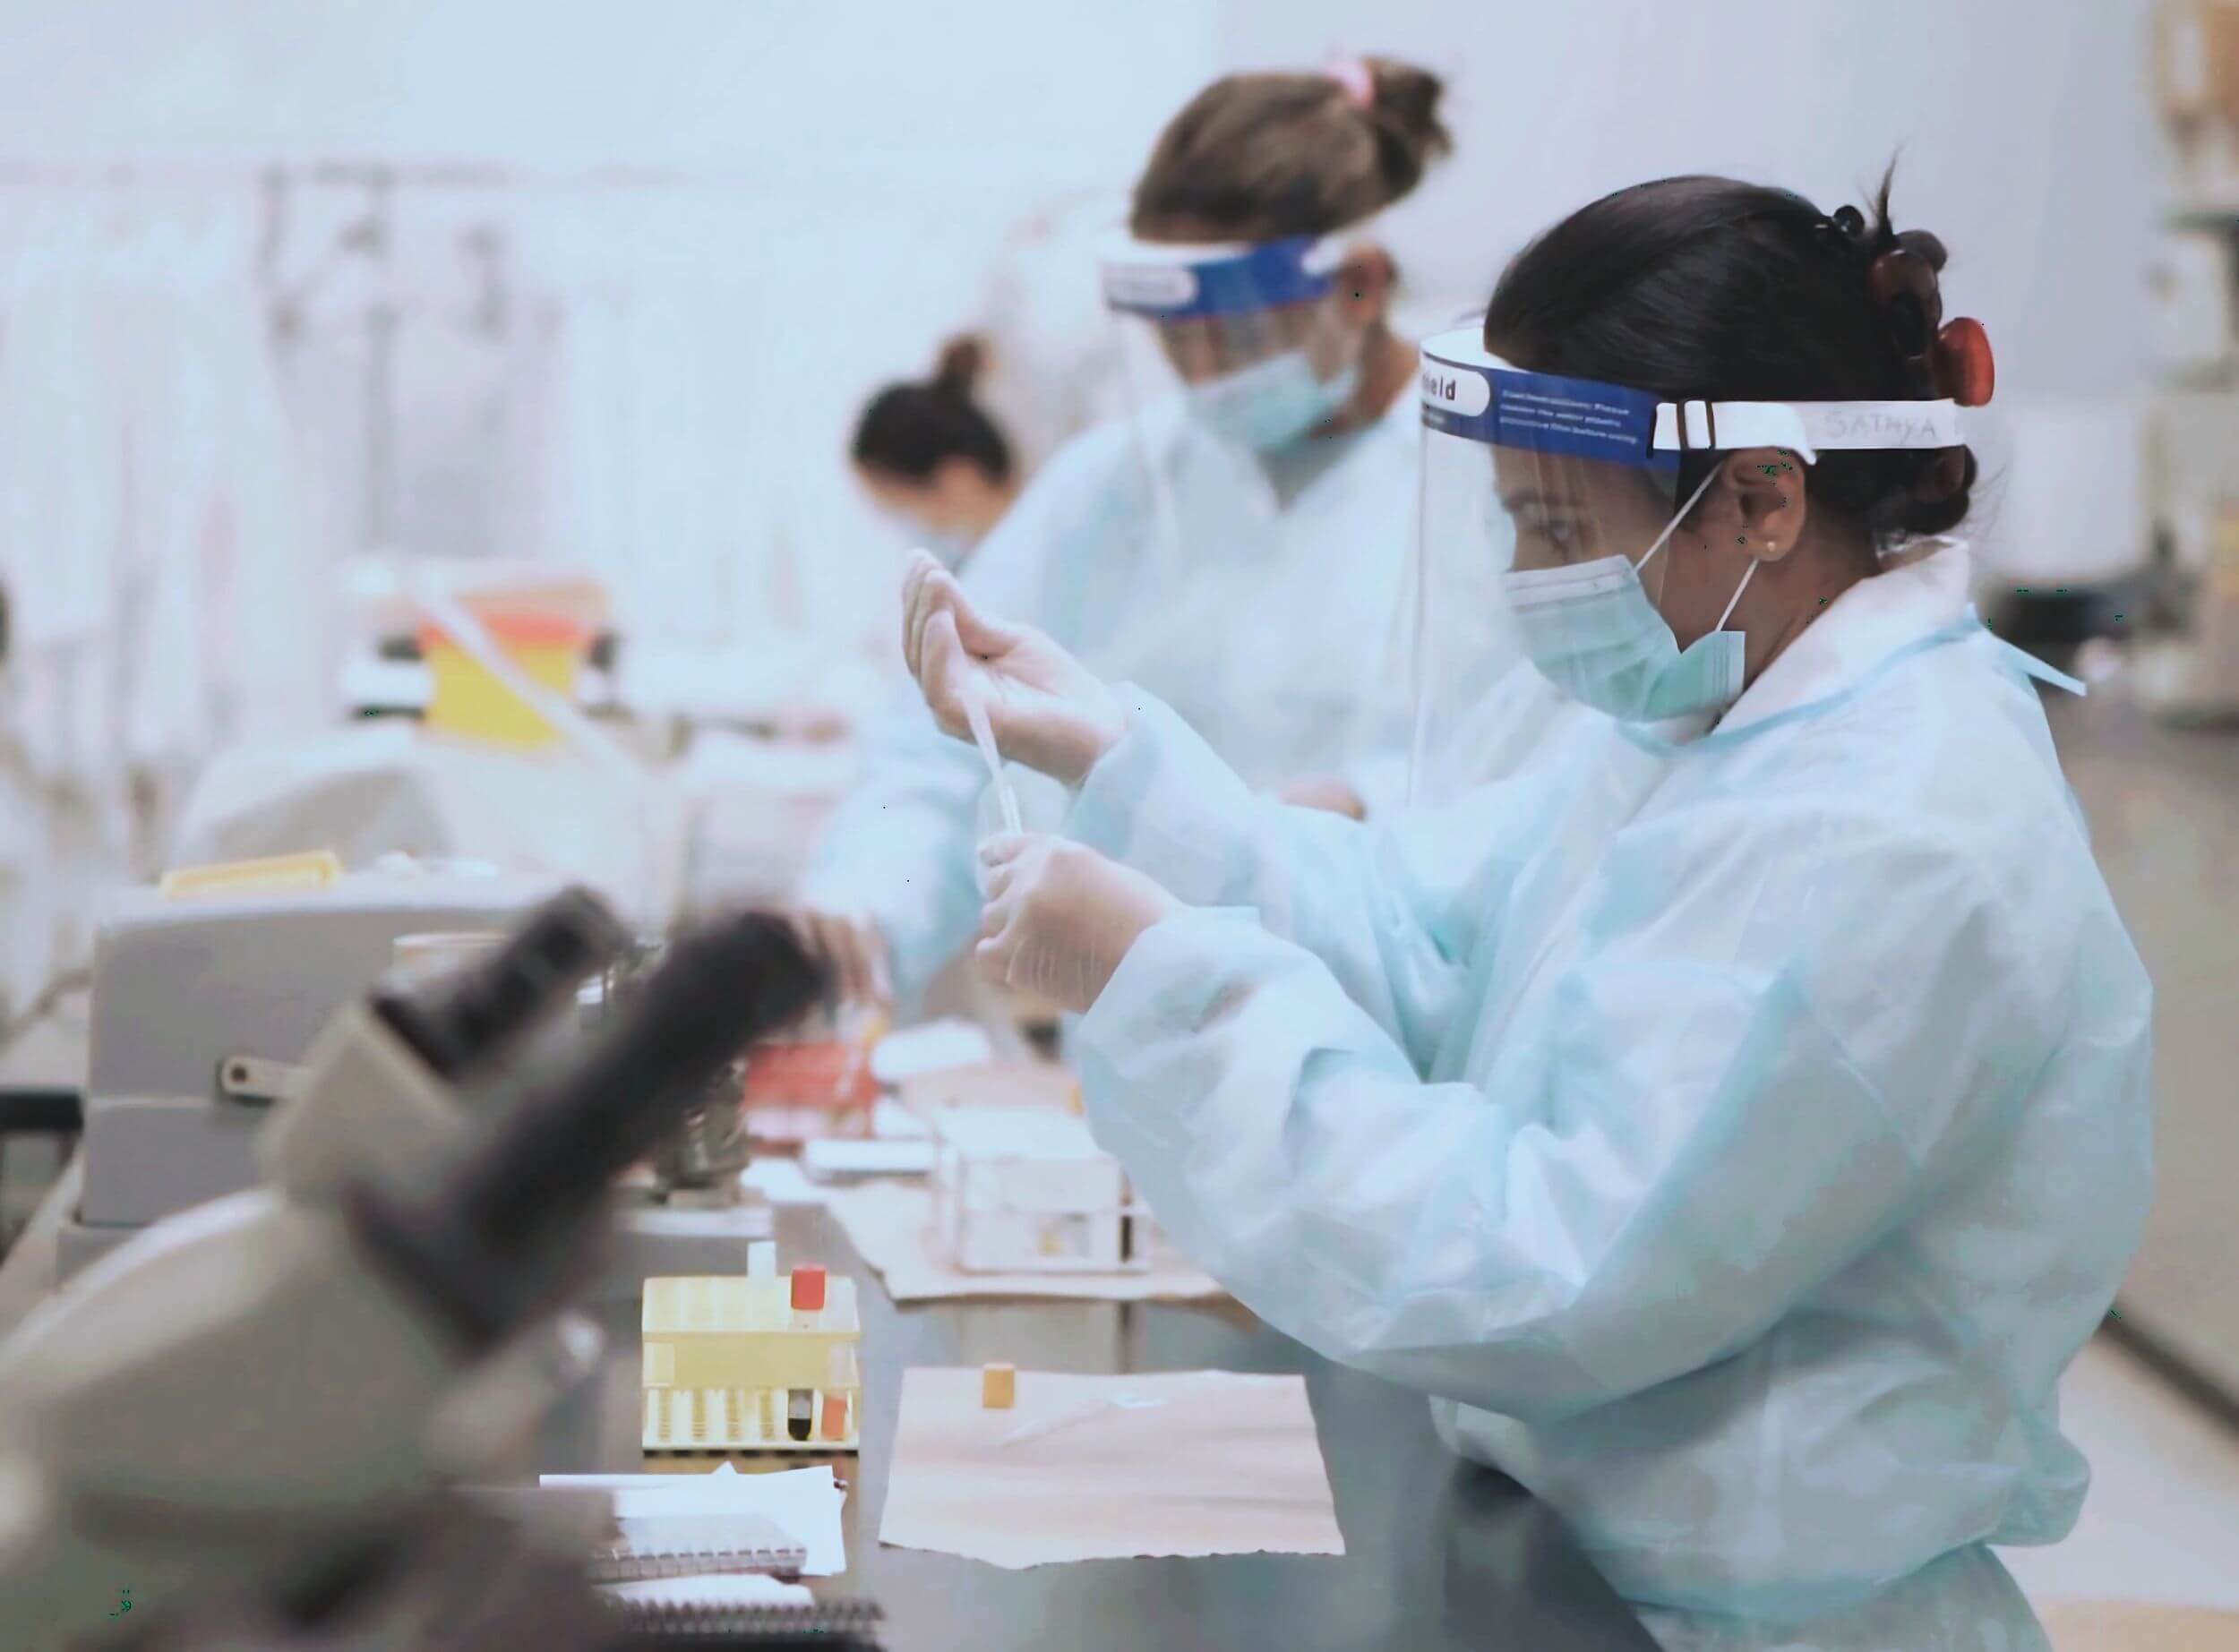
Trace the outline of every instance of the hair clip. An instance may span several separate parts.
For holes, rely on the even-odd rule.
[[[1972,317],[1960,317],[1944,325],[1937,334],[1932,350],[1932,366],[1937,389],[1961,407],[1972,407],[1988,405],[1995,389],[1995,357],[1984,325]]]

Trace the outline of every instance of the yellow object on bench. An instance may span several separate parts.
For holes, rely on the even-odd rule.
[[[515,748],[532,749],[555,744],[562,736],[554,727],[481,663],[442,630],[429,625],[421,630],[422,651],[432,677],[432,694],[425,715],[425,725],[433,730]],[[592,641],[589,628],[570,619],[543,615],[478,615],[482,627],[523,675],[564,701],[573,703],[579,673]]]
[[[162,875],[159,887],[163,897],[174,898],[219,893],[232,894],[292,892],[326,887],[341,878],[344,870],[338,856],[329,849],[279,856],[171,869]]]

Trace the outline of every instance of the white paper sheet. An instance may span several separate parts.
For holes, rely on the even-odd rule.
[[[879,1540],[888,1545],[955,1554],[1010,1569],[1093,1559],[1265,1552],[1339,1555],[1345,1550],[1303,1378],[1212,1372],[1097,1376],[1019,1371],[1014,1408],[991,1410],[982,1406],[982,1373],[977,1369],[918,1368],[906,1371]]]
[[[1101,1300],[1209,1300],[1225,1295],[1219,1283],[1190,1264],[1162,1239],[1148,1271],[1138,1273],[1085,1274],[973,1274],[955,1270],[943,1257],[931,1232],[932,1197],[928,1188],[886,1183],[834,1190],[826,1202],[858,1254],[880,1275],[888,1295],[896,1302],[961,1297],[1051,1297]]]
[[[640,1580],[601,1586],[610,1597],[677,1605],[702,1605],[789,1606],[811,1607],[815,1598],[807,1588],[756,1573],[704,1574],[680,1578]]]
[[[829,1466],[765,1474],[738,1474],[727,1461],[706,1474],[539,1477],[542,1485],[603,1489],[613,1492],[615,1515],[621,1519],[680,1515],[757,1514],[772,1520],[807,1550],[803,1576],[834,1576],[847,1568],[841,1516],[845,1496]]]

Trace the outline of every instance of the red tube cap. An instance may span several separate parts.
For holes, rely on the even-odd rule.
[[[827,1271],[821,1266],[798,1266],[791,1273],[791,1305],[795,1311],[821,1311],[827,1304]]]

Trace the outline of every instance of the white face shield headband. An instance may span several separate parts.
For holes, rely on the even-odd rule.
[[[1106,304],[1121,328],[1121,348],[1137,407],[1152,417],[1177,405],[1195,425],[1245,451],[1269,453],[1287,449],[1330,421],[1353,398],[1360,382],[1363,334],[1346,323],[1335,303],[1339,272],[1356,229],[1343,237],[1297,236],[1265,242],[1200,245],[1160,244],[1116,235],[1107,244],[1101,269]]]

